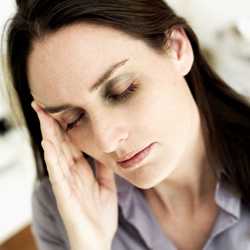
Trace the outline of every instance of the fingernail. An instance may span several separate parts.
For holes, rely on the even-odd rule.
[[[41,144],[43,148],[44,149],[46,145],[46,143],[43,139],[41,143]]]
[[[36,108],[36,105],[34,101],[32,101],[31,105],[35,112],[36,110],[37,112]]]
[[[32,101],[31,105],[36,112],[40,112],[41,111],[41,107],[34,101]]]

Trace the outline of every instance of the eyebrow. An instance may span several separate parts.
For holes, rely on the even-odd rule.
[[[88,91],[91,92],[92,92],[97,89],[107,81],[117,69],[121,67],[126,64],[126,62],[130,59],[126,59],[112,65],[100,78],[99,76],[99,78],[94,85],[90,87]],[[75,107],[69,104],[62,104],[64,105],[46,107],[42,108],[45,109],[43,110],[49,113],[57,113],[75,108]]]

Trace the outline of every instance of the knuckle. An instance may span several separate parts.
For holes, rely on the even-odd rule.
[[[81,155],[76,155],[78,156],[74,157],[74,161],[76,165],[77,165],[81,164],[86,163],[86,162],[83,156]]]
[[[67,148],[68,147],[68,143],[65,138],[62,138],[61,144],[63,148]]]
[[[74,168],[76,164],[74,160],[68,163],[70,164],[68,165],[70,169],[73,169]]]

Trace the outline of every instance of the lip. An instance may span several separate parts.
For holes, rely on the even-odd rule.
[[[132,152],[125,155],[124,157],[117,161],[117,163],[121,163],[131,159],[137,154],[144,150],[145,149],[153,143],[150,144],[144,148],[139,151],[135,152]]]
[[[124,161],[118,162],[118,163],[122,168],[126,168],[133,167],[134,165],[139,163],[143,161],[149,154],[152,148],[154,143],[152,143],[146,147],[142,150],[137,153],[129,159],[128,159]]]

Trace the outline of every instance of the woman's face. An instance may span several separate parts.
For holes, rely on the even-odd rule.
[[[169,45],[171,49],[165,54],[157,53],[142,41],[111,28],[88,24],[75,24],[34,42],[32,51],[28,59],[28,77],[32,95],[41,106],[47,108],[59,106],[66,109],[56,113],[49,113],[62,126],[73,142],[82,151],[101,162],[134,185],[140,188],[149,188],[156,185],[169,176],[174,169],[178,166],[183,154],[192,141],[197,129],[197,109],[184,77],[188,72],[192,64],[192,50],[184,32],[176,30]],[[121,168],[117,161],[130,152],[137,152],[152,143],[155,143],[148,157],[134,170]],[[96,88],[92,88],[95,83],[102,83]],[[54,109],[49,111],[58,111],[61,109]]]

